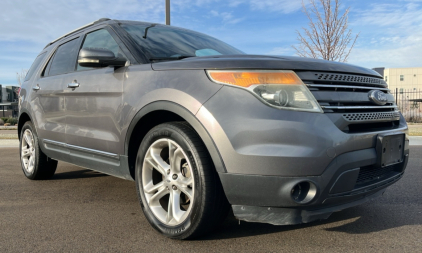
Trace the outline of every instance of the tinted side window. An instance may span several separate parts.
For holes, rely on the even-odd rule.
[[[27,74],[24,80],[25,81],[29,80],[31,78],[35,71],[38,67],[44,58],[45,56],[45,52],[43,53],[39,55],[38,55],[34,62],[31,66],[31,67],[27,73]]]
[[[66,73],[73,71],[74,71],[76,55],[78,51],[78,39],[74,39],[74,40],[68,42],[58,47],[52,60],[50,70],[45,74],[49,76],[53,75],[56,75]]]
[[[110,50],[114,53],[116,57],[119,55],[125,57],[122,51],[115,40],[114,39],[107,30],[103,29],[101,29],[90,33],[86,35],[82,48],[104,48]],[[84,67],[78,65],[76,70],[81,70],[90,69],[92,68]]]

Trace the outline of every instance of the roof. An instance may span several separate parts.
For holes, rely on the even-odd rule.
[[[101,18],[93,22],[87,24],[83,26],[71,31],[72,32],[67,33],[56,39],[47,44],[45,47],[46,48],[56,42],[60,40],[86,28],[103,22],[110,21],[113,19],[105,18]],[[119,23],[136,24],[152,25],[161,26],[167,26],[167,25],[156,23],[142,21],[122,20],[112,20]],[[184,28],[180,28],[178,29],[182,29]]]
[[[66,37],[76,32],[86,28],[94,25],[99,23],[111,20],[112,19],[106,18],[102,18],[87,24],[83,26],[71,31],[72,32],[67,33],[64,35],[58,38],[47,44],[45,48],[54,43],[65,37]]]

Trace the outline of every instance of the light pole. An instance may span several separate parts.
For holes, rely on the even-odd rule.
[[[165,2],[166,16],[166,25],[170,25],[170,0],[166,0]]]

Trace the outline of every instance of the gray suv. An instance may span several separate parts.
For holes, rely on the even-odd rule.
[[[248,55],[212,37],[184,29],[150,23],[101,19],[65,35],[50,43],[39,54],[29,71],[20,92],[19,136],[21,165],[26,177],[32,180],[53,178],[59,160],[125,179],[135,181],[140,202],[146,218],[156,230],[168,237],[182,239],[197,237],[219,224],[231,209],[237,219],[279,225],[304,223],[327,218],[331,213],[360,204],[380,195],[403,176],[409,153],[406,122],[398,110],[393,97],[381,76],[372,70],[347,64],[306,58]]]

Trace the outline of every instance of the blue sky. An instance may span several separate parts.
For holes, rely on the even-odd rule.
[[[165,19],[164,12],[164,0],[0,0],[0,84],[12,85],[16,83],[16,73],[23,69],[28,69],[37,55],[47,43],[72,30],[102,17],[115,19],[138,20],[163,23]],[[172,25],[202,32],[218,38],[249,54],[295,55],[295,51],[291,46],[297,43],[296,31],[307,25],[308,20],[301,11],[301,0],[171,0]],[[361,32],[349,59],[349,63],[371,68],[376,67],[422,67],[422,0],[342,0],[343,8],[350,6],[349,25],[354,34]]]

